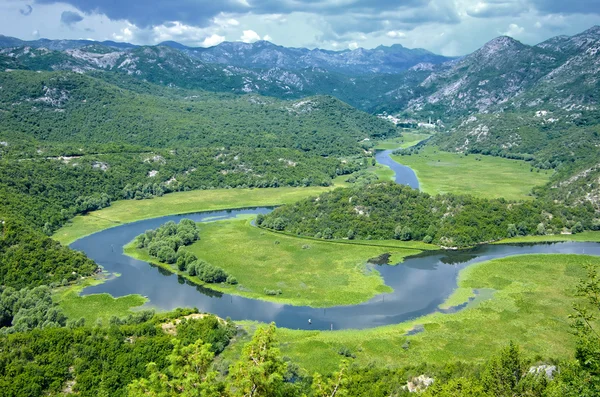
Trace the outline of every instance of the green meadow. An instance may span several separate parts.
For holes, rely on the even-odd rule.
[[[90,278],[75,285],[62,288],[54,293],[53,298],[60,306],[67,317],[71,319],[77,319],[84,318],[87,325],[94,325],[99,319],[104,324],[108,324],[109,319],[114,316],[119,317],[123,317],[131,313],[131,310],[139,307],[146,303],[147,299],[139,295],[131,295],[115,298],[108,294],[98,294],[83,296],[78,295],[86,287],[100,283],[104,281],[102,278]]]
[[[419,154],[405,155],[393,155],[392,159],[413,169],[418,177],[421,190],[432,195],[449,193],[460,194],[469,194],[486,198],[498,198],[502,197],[509,200],[530,199],[530,193],[533,187],[545,184],[549,181],[551,175],[550,171],[542,171],[532,170],[530,164],[524,161],[506,159],[498,157],[475,155],[467,155],[456,153],[443,152],[433,147],[427,147],[420,150]]]
[[[575,234],[542,235],[528,236],[521,236],[502,240],[494,243],[495,244],[506,244],[529,243],[558,242],[574,241],[583,242],[600,242],[600,232],[596,231],[589,231]]]
[[[482,362],[489,356],[489,352],[497,350],[515,340],[533,358],[550,359],[572,358],[575,340],[571,332],[568,316],[573,313],[573,303],[577,301],[575,289],[581,277],[585,276],[585,264],[600,266],[600,258],[576,255],[527,255],[496,260],[474,265],[463,270],[459,275],[459,287],[447,302],[456,305],[467,301],[476,288],[482,294],[464,309],[452,314],[436,313],[400,324],[364,330],[322,331],[302,331],[286,329],[277,329],[282,352],[310,372],[317,371],[329,372],[337,367],[343,357],[338,352],[345,348],[356,356],[356,362],[365,365],[372,364],[397,367],[424,364],[435,365],[459,361],[475,363]],[[411,336],[404,335],[416,327],[424,327],[424,332]]]
[[[210,285],[213,289],[223,292],[282,303],[318,307],[326,307],[361,303],[381,293],[391,291],[373,265],[367,265],[368,260],[385,253],[391,253],[390,263],[399,263],[407,256],[420,253],[422,249],[433,249],[437,247],[421,243],[393,241],[354,241],[327,241],[315,239],[307,239],[269,231],[252,226],[249,219],[236,219],[199,224],[201,240],[186,248],[199,258],[222,268],[238,280],[239,284],[234,286],[222,284]],[[149,257],[144,250],[139,250],[129,245],[124,252],[139,259],[156,263],[156,259]],[[265,290],[281,290],[281,295],[273,296],[265,294]],[[160,265],[173,272],[180,274],[174,266]],[[188,276],[193,281],[199,281]]]
[[[426,133],[415,133],[403,132],[401,137],[392,138],[378,142],[375,148],[378,150],[392,150],[400,148],[408,148],[416,145],[424,140],[432,136]]]

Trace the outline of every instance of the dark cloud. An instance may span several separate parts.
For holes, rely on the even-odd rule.
[[[531,3],[535,6],[537,10],[543,13],[581,14],[595,14],[600,15],[600,1],[596,0],[531,0]]]
[[[517,16],[529,10],[529,5],[523,0],[486,0],[488,1],[483,1],[467,9],[467,14],[472,17],[483,18],[503,17],[510,16]]]
[[[154,0],[150,2],[146,0],[107,1],[103,0],[36,0],[39,4],[68,3],[85,13],[92,13],[96,12],[104,14],[113,20],[127,20],[142,28],[164,24],[166,22],[178,21],[185,24],[203,27],[209,25],[212,18],[222,13],[244,14],[248,13],[261,14],[285,14],[293,12],[311,12],[323,15],[330,15],[356,12],[371,15],[394,10],[426,7],[433,0],[355,0],[341,6],[338,0],[299,0],[293,1],[269,0]]]
[[[61,15],[61,22],[67,26],[71,26],[83,20],[84,18],[83,16],[78,13],[70,11],[64,11]]]
[[[30,5],[26,5],[24,9],[20,9],[19,11],[22,15],[27,16],[31,14],[33,10],[32,6]]]

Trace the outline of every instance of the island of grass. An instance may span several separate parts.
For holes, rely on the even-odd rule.
[[[432,195],[449,193],[460,194],[469,194],[486,198],[504,198],[510,200],[517,200],[531,198],[530,194],[533,187],[546,184],[551,176],[551,171],[532,169],[531,165],[524,161],[472,154],[467,156],[463,154],[444,152],[432,146],[426,146],[415,153],[408,155],[392,155],[393,160],[410,167],[414,170],[419,180],[421,190]]]
[[[210,288],[226,293],[289,304],[316,307],[326,307],[357,304],[366,301],[379,294],[390,291],[380,275],[368,261],[385,253],[391,254],[390,263],[399,263],[407,256],[418,254],[423,250],[438,247],[418,242],[380,241],[329,241],[302,238],[261,229],[251,225],[251,219],[234,219],[198,224],[200,239],[184,249],[207,263],[218,266],[236,279],[237,285],[223,283],[209,284]],[[155,257],[150,256],[147,249],[138,249],[132,242],[123,250],[127,255],[152,263],[197,283],[202,283],[198,278],[178,269],[175,264],[160,263]]]

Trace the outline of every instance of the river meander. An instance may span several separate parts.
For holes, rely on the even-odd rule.
[[[82,294],[108,293],[115,297],[131,294],[141,294],[149,299],[148,305],[163,310],[170,310],[180,307],[197,307],[200,311],[213,313],[223,318],[228,317],[234,320],[251,320],[263,322],[275,322],[277,326],[295,329],[362,329],[398,323],[437,311],[439,305],[443,303],[457,287],[457,277],[460,270],[472,264],[510,256],[528,254],[577,254],[600,255],[600,244],[575,242],[521,245],[483,245],[470,250],[425,252],[405,259],[403,263],[396,266],[376,266],[386,284],[393,288],[394,292],[380,295],[359,305],[319,308],[287,305],[221,293],[189,282],[178,276],[139,260],[124,255],[123,247],[138,235],[172,220],[176,222],[186,217],[198,222],[232,218],[240,215],[269,213],[271,208],[261,208],[218,211],[160,217],[131,223],[108,229],[77,240],[70,247],[84,252],[110,273],[119,274],[101,284],[86,288]],[[396,173],[396,182],[418,188],[418,181],[410,168],[397,164],[389,157],[390,151],[384,151],[377,154],[379,163],[390,166]]]

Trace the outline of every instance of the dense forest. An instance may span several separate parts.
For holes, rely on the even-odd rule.
[[[186,149],[144,151],[88,154],[59,147],[29,144],[13,148],[9,146],[0,148],[0,192],[1,212],[17,214],[32,225],[51,233],[75,215],[106,207],[113,201],[121,199],[146,199],[176,191],[219,188],[270,188],[282,186],[328,186],[335,176],[351,173],[366,166],[367,160],[361,157],[342,162],[334,158],[325,158],[289,149],[253,149],[243,148],[221,149]],[[101,151],[102,144],[94,149]],[[113,149],[109,146],[103,149]]]
[[[449,247],[463,247],[519,235],[552,234],[568,230],[573,233],[600,229],[600,220],[591,204],[569,207],[539,200],[519,202],[509,202],[503,199],[487,200],[469,196],[445,195],[433,196],[390,182],[382,182],[369,185],[345,189],[336,189],[321,196],[278,208],[270,214],[258,218],[257,223],[263,227],[295,234],[327,239],[384,239],[417,240]]]
[[[292,102],[288,102],[254,95],[236,96],[195,91],[182,91],[179,98],[140,93],[118,87],[97,78],[67,72],[41,73],[14,71],[0,74],[0,84],[3,93],[0,99],[0,118],[1,132],[30,137],[44,141],[75,142],[79,144],[119,142],[152,147],[282,147],[308,151],[322,156],[356,154],[363,153],[359,143],[366,139],[399,135],[394,125],[351,107],[332,97],[312,97]]]

